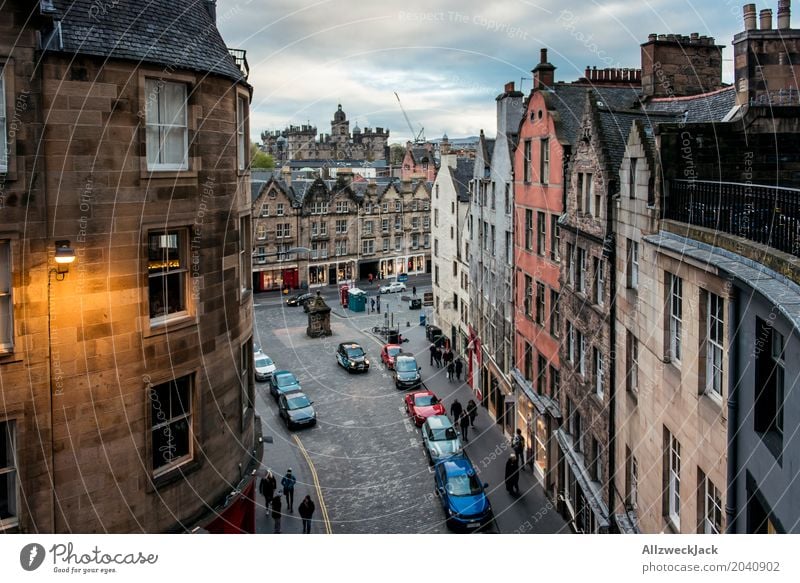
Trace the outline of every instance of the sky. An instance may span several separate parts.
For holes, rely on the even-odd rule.
[[[447,133],[450,138],[496,132],[495,98],[510,80],[527,94],[531,88],[531,71],[538,62],[541,48],[548,48],[548,60],[557,67],[556,80],[571,81],[581,77],[586,66],[640,67],[640,47],[650,33],[708,35],[724,46],[723,82],[733,82],[732,36],[741,30],[742,0],[499,0],[401,0],[217,0],[217,24],[228,47],[246,49],[254,95],[251,110],[251,133],[257,142],[261,131],[309,122],[328,134],[333,114],[340,102],[352,125],[390,128],[390,143],[403,143],[412,136],[394,93],[398,93],[416,134],[424,127],[424,136],[432,140]],[[761,1],[756,6],[777,11],[777,0]]]

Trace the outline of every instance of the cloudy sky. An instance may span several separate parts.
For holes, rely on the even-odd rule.
[[[327,134],[336,105],[341,102],[348,118],[361,125],[390,127],[392,142],[404,142],[411,134],[393,93],[397,91],[417,132],[421,125],[427,138],[476,135],[482,127],[489,135],[495,132],[495,97],[510,80],[527,93],[531,89],[530,71],[538,61],[540,48],[548,47],[550,62],[557,66],[556,80],[570,81],[580,77],[586,65],[640,67],[639,47],[649,33],[709,35],[725,46],[723,81],[732,82],[732,36],[740,30],[742,0],[501,0],[398,0],[218,0],[217,23],[228,46],[246,49],[255,91],[251,122],[254,139],[262,129],[279,129],[290,123],[312,123]],[[756,8],[777,8],[777,0],[760,1]]]

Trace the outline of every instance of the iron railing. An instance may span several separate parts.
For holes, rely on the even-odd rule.
[[[712,229],[759,243],[796,256],[800,256],[800,190],[788,188],[739,183],[673,179],[669,181],[664,203],[664,218]]]
[[[241,70],[246,81],[249,76],[249,65],[246,56],[246,50],[238,49],[228,48],[229,53],[234,59],[236,64]]]

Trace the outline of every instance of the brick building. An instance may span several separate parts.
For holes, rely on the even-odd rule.
[[[132,2],[95,15],[88,3],[51,2],[12,2],[3,6],[0,83],[7,118],[0,167],[3,212],[0,222],[0,331],[0,431],[3,483],[0,493],[0,530],[11,532],[183,532],[199,525],[213,532],[254,531],[253,476],[259,457],[254,423],[249,235],[248,114],[251,90],[216,29],[213,2],[154,2],[143,12]],[[56,254],[70,254],[76,255],[68,274],[53,261]]]
[[[435,144],[428,142],[423,143],[407,142],[405,154],[401,167],[400,176],[402,180],[420,180],[428,182],[434,182],[439,166],[436,156],[436,151]]]

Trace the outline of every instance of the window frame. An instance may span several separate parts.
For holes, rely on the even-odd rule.
[[[723,520],[723,511],[721,499],[721,493],[705,473],[698,468],[698,471],[701,477],[701,488],[703,503],[703,510],[701,524],[700,534],[719,534],[722,532]]]
[[[143,160],[147,172],[174,172],[183,173],[192,170],[189,133],[192,129],[190,125],[190,98],[194,84],[194,77],[191,82],[187,82],[185,77],[178,76],[170,77],[157,77],[144,74],[143,79],[143,106],[145,143]],[[174,129],[183,130],[183,149],[184,157],[182,163],[151,162],[149,154],[148,139],[147,135],[150,128],[158,128],[159,144],[163,143],[162,129],[170,130]],[[163,123],[159,120],[151,124],[151,117],[147,111],[155,98],[155,107],[160,110],[160,99],[151,97],[161,93],[163,87],[169,85],[181,86],[183,93],[183,124],[169,123]],[[154,91],[154,84],[157,88],[160,83],[164,84]],[[159,154],[163,153],[159,145]]]
[[[240,175],[248,172],[250,168],[249,151],[249,99],[246,93],[237,90],[236,98],[237,110],[236,109],[237,132],[237,167]]]
[[[669,320],[669,361],[680,364],[682,355],[683,325],[683,279],[669,272],[669,312],[668,316]]]
[[[601,400],[604,398],[605,370],[602,351],[596,347],[593,348],[594,354],[594,365],[595,387],[595,396]]]
[[[627,239],[628,248],[627,253],[627,276],[626,287],[631,290],[638,291],[639,283],[639,243],[631,239]]]
[[[525,209],[525,223],[524,230],[525,236],[524,245],[526,251],[533,252],[533,243],[534,217],[532,209]]]
[[[540,169],[539,167],[540,174],[539,178],[542,185],[549,185],[550,157],[550,142],[549,137],[540,138]]]
[[[244,300],[252,289],[252,253],[253,249],[252,238],[252,217],[247,214],[239,216],[239,246],[240,288],[240,299]]]
[[[524,165],[523,180],[525,184],[530,184],[532,181],[532,139],[528,139],[524,141],[523,155],[524,161],[523,160]]]
[[[724,298],[712,292],[705,292],[706,298],[706,343],[705,381],[704,394],[714,399],[722,399],[724,391],[724,373],[725,303]]]
[[[540,256],[544,257],[546,253],[546,214],[541,211],[537,211],[536,253]]]
[[[576,284],[576,292],[582,294],[586,295],[586,269],[587,249],[576,245],[576,263],[575,268],[576,272],[575,276]]]
[[[595,303],[599,306],[604,306],[605,284],[604,261],[598,257],[594,257],[595,265],[595,295]]]
[[[668,430],[666,430],[667,442],[667,448],[665,453],[667,457],[667,468],[668,472],[666,478],[665,490],[667,495],[666,515],[676,529],[680,532],[680,506],[681,502],[680,489],[680,469],[681,459],[680,444],[676,437]]]
[[[144,306],[151,331],[160,330],[168,326],[185,321],[195,321],[193,295],[190,291],[190,285],[191,267],[189,253],[190,240],[193,232],[190,226],[183,224],[165,226],[161,224],[143,226],[142,232],[144,239],[143,267],[144,287]],[[166,312],[162,315],[151,316],[150,281],[152,277],[166,276],[175,273],[183,273],[183,309],[170,313]],[[166,236],[177,232],[179,239],[179,254],[182,267],[174,271],[168,271],[158,274],[149,274],[149,255],[150,235],[157,235]]]
[[[638,339],[630,330],[626,330],[626,389],[629,393],[638,394],[639,388],[639,352]]]
[[[0,59],[0,174],[8,176],[11,164],[10,155],[12,150],[8,133],[8,100],[6,96],[7,90],[6,73],[7,63]]]
[[[198,416],[196,413],[200,412],[198,382],[198,376],[197,371],[190,371],[182,375],[169,377],[160,382],[149,382],[144,385],[147,392],[147,409],[148,413],[147,438],[148,467],[150,474],[157,482],[177,472],[181,477],[185,472],[178,470],[196,462],[195,441],[200,441],[199,434]],[[188,434],[187,454],[162,466],[154,467],[153,459],[154,455],[153,448],[154,448],[153,433],[159,428],[177,421],[181,418],[188,418],[189,436]],[[189,385],[189,397],[190,413],[180,415],[158,423],[153,419],[153,400],[152,396],[155,388],[172,382],[176,382],[183,379],[188,379]]]
[[[561,321],[560,304],[560,292],[552,288],[550,290],[550,334],[552,338],[560,338],[560,325]]]
[[[12,239],[0,239],[0,269],[6,269],[0,276],[0,309],[0,356],[13,353],[15,348],[14,292],[13,279],[13,255]],[[7,289],[3,283],[4,279],[7,283]]]
[[[5,518],[0,517],[0,534],[6,529],[13,528],[19,524],[20,481],[19,466],[19,457],[17,446],[19,439],[19,430],[16,418],[0,418],[0,434],[4,432],[7,437],[6,444],[10,454],[8,461],[10,465],[0,467],[0,480],[13,480],[13,487],[8,489],[9,495],[8,506],[14,509],[9,511],[9,516]]]
[[[551,224],[550,243],[551,247],[550,252],[550,257],[551,261],[558,262],[560,259],[560,227],[558,223],[559,219],[559,215],[555,214],[551,214]]]

